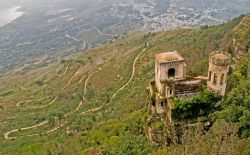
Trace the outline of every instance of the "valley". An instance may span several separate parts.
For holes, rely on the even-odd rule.
[[[22,16],[7,24],[0,27],[0,74],[2,75],[14,69],[19,72],[24,72],[46,66],[53,62],[76,54],[115,40],[132,32],[140,30],[154,32],[182,28],[196,28],[201,26],[219,24],[249,11],[250,2],[247,0],[239,2],[234,0],[226,1],[213,0],[209,4],[207,0],[200,1],[194,0],[190,2],[183,0],[174,1],[168,0],[128,0],[111,1],[97,0],[94,2],[90,0],[85,0],[80,2],[76,0],[67,1],[63,0],[50,1],[46,0],[42,1],[37,0],[33,1],[28,0],[22,1],[11,0],[2,4],[2,7],[10,7],[11,2],[15,2],[16,6],[22,6],[18,11],[23,12]],[[196,5],[189,5],[193,3]]]
[[[126,0],[34,0],[11,0],[6,2],[0,2],[0,9],[21,6],[18,10],[21,16],[6,24],[0,24],[0,150],[0,154],[7,155],[16,154],[20,155],[81,154],[150,154],[154,155],[163,154],[216,154],[249,155],[250,145],[250,73],[250,14],[240,15],[249,12],[250,0],[237,1],[233,0]],[[169,117],[173,126],[165,126],[168,122],[164,120],[169,115],[154,113],[150,110],[149,103],[155,105],[147,90],[155,76],[155,55],[164,52],[178,51],[186,65],[187,78],[199,76],[208,79],[209,55],[214,51],[225,51],[233,60],[229,67],[225,97],[221,100],[216,100],[220,97],[206,91],[206,84],[201,82],[196,88],[199,95],[190,99],[182,100],[174,95],[170,106],[172,111]]]
[[[160,52],[167,50],[172,51],[178,49],[185,59],[189,67],[188,74],[195,75],[202,75],[206,76],[207,72],[206,68],[209,53],[217,49],[227,49],[231,43],[233,30],[240,22],[243,17],[239,17],[229,23],[211,27],[198,29],[185,29],[175,30],[153,33],[137,32],[120,38],[114,42],[102,45],[85,52],[61,60],[35,70],[26,71],[25,73],[9,73],[0,79],[0,109],[1,113],[0,132],[2,134],[0,146],[1,146],[0,154],[32,154],[36,153],[43,154],[54,153],[71,154],[75,153],[84,154],[94,148],[95,151],[108,152],[112,154],[127,153],[129,147],[130,154],[147,154],[158,150],[150,144],[145,135],[145,125],[147,118],[147,95],[146,90],[148,83],[154,76],[154,54]],[[244,143],[237,139],[235,142],[240,143]],[[235,76],[231,72],[230,77]],[[229,87],[237,87],[229,84]]]

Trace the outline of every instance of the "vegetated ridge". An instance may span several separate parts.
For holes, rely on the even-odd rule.
[[[248,154],[249,140],[249,122],[250,118],[249,99],[249,62],[250,57],[249,50],[249,16],[241,16],[227,23],[216,26],[205,26],[199,29],[181,29],[155,33],[137,32],[121,38],[113,43],[103,45],[73,57],[52,64],[47,67],[29,71],[10,72],[0,79],[0,132],[4,136],[0,137],[1,154],[83,154],[87,153],[118,154],[146,154],[150,153],[161,154],[173,153],[186,151],[186,153],[194,152],[207,154],[209,150],[223,154],[219,151]],[[145,125],[147,118],[147,95],[145,90],[150,80],[154,75],[154,54],[165,51],[179,50],[189,66],[188,71],[189,75],[206,75],[209,53],[218,49],[231,53],[234,58],[229,77],[227,95],[222,103],[217,103],[217,108],[201,119],[213,119],[215,123],[209,130],[204,133],[187,131],[187,139],[175,144],[169,148],[160,149],[151,145],[145,135]],[[182,121],[188,123],[188,118]],[[200,142],[200,138],[205,139]]]

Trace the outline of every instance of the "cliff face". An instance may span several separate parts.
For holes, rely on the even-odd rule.
[[[241,21],[240,24],[233,29],[234,36],[233,41],[234,52],[236,57],[238,58],[248,51],[250,46],[250,15],[247,15],[249,16],[245,16]]]

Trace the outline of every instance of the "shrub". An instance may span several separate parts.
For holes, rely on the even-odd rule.
[[[216,96],[212,93],[208,91],[205,90],[200,96],[197,96],[187,100],[185,100],[177,98],[175,100],[175,105],[173,111],[174,120],[175,119],[180,120],[189,119],[193,119],[198,117],[199,116],[207,114],[213,109],[215,103],[220,100],[220,97]]]

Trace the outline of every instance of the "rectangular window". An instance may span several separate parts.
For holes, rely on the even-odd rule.
[[[221,75],[220,84],[223,84],[224,80],[224,74]]]
[[[217,82],[217,79],[218,77],[216,73],[214,73],[213,85],[214,83],[216,86]]]
[[[161,106],[164,106],[163,100],[161,103]]]
[[[209,81],[211,81],[211,71],[209,71]]]

